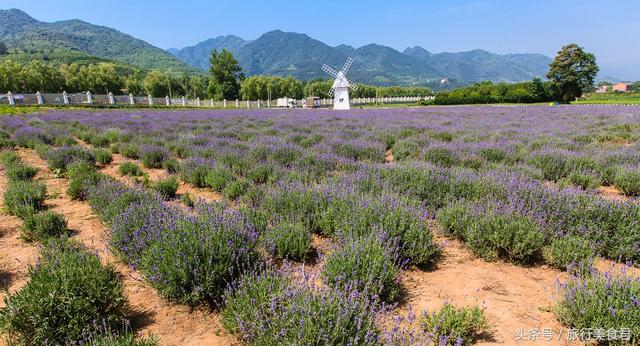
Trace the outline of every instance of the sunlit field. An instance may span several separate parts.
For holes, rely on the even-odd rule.
[[[640,107],[585,105],[553,107],[500,107],[484,106],[360,109],[343,112],[327,110],[51,110],[44,113],[0,116],[0,187],[5,211],[0,216],[1,278],[7,288],[0,312],[0,325],[11,340],[29,344],[64,343],[69,339],[100,343],[103,337],[126,344],[246,344],[265,345],[366,344],[396,345],[540,342],[529,338],[531,330],[551,330],[554,342],[572,342],[567,331],[606,330],[591,339],[623,344],[637,342],[640,331],[640,280],[636,266],[640,263]]]

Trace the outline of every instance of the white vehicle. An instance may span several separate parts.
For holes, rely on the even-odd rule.
[[[287,97],[283,98],[278,98],[277,101],[277,107],[282,108],[296,108],[297,106],[297,102],[295,99],[291,98],[285,98]]]

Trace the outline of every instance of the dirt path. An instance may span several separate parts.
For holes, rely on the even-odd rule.
[[[65,193],[69,183],[67,179],[61,179],[55,178],[50,174],[45,162],[32,150],[20,149],[19,154],[25,162],[40,169],[42,173],[38,179],[45,183],[50,197],[46,203],[50,208],[62,214],[67,218],[70,227],[75,233],[72,238],[82,242],[87,247],[96,251],[104,262],[113,264],[121,274],[125,288],[125,292],[130,301],[132,324],[136,331],[143,334],[151,333],[159,338],[161,345],[224,345],[237,344],[237,340],[224,331],[216,314],[207,311],[193,310],[187,307],[171,303],[159,297],[156,290],[145,282],[141,275],[115,258],[108,248],[107,241],[108,229],[103,225],[87,203],[70,200]]]
[[[486,308],[485,312],[493,330],[492,338],[481,340],[479,344],[527,344],[516,342],[516,334],[520,328],[526,332],[533,328],[552,328],[557,335],[562,327],[550,310],[557,296],[557,281],[567,281],[567,274],[544,266],[527,268],[502,262],[488,262],[476,257],[461,243],[455,240],[447,240],[442,259],[434,271],[423,271],[413,268],[406,270],[403,274],[402,282],[407,291],[406,303],[400,307],[405,310],[410,303],[414,312],[437,310],[446,301],[458,306],[476,305]],[[544,345],[567,344],[559,341],[549,342]]]
[[[20,239],[20,229],[22,226],[22,220],[17,217],[9,215],[4,211],[0,211],[0,306],[4,306],[5,287],[12,293],[19,289],[26,284],[27,272],[28,266],[36,263],[37,257],[37,249],[35,245],[26,243]],[[3,196],[7,186],[7,179],[5,175],[4,169],[0,167],[0,205],[2,205]]]

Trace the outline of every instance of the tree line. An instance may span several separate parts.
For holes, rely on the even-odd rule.
[[[169,71],[153,70],[147,71],[108,62],[101,62],[89,64],[56,64],[35,60],[23,63],[10,59],[0,61],[0,93],[11,91],[15,93],[60,93],[64,91],[74,93],[90,91],[95,94],[106,94],[110,92],[116,95],[125,94],[180,97],[222,100],[222,99],[263,100],[287,97],[299,99],[309,96],[327,97],[333,81],[323,80],[302,81],[291,77],[269,76],[257,76],[245,77],[238,63],[229,50],[215,51],[211,53],[209,75],[191,75],[184,73],[179,74]],[[353,93],[351,97],[432,96],[431,89],[424,87],[378,87],[360,84],[358,90]]]

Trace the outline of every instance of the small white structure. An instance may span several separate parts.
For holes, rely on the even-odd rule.
[[[333,107],[334,110],[350,110],[349,87],[355,91],[357,90],[357,85],[352,83],[346,78],[346,74],[354,60],[349,57],[340,71],[336,71],[332,68],[325,64],[322,68],[324,71],[335,78],[333,85],[329,93],[334,98]]]
[[[278,98],[277,101],[277,107],[282,108],[296,108],[297,104],[297,102],[295,99],[291,98],[283,97],[285,98]]]

